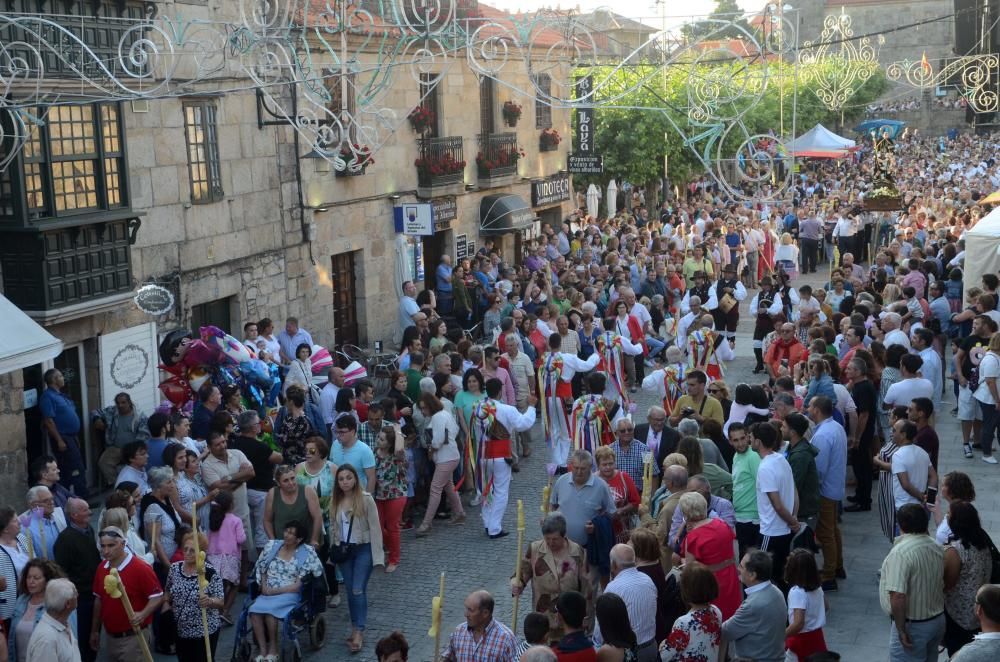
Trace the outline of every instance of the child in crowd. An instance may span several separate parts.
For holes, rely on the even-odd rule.
[[[790,587],[787,600],[788,610],[788,625],[785,630],[786,642],[786,662],[796,662],[807,659],[811,655],[827,651],[823,630],[826,620],[824,598],[819,571],[813,554],[807,549],[799,548],[792,551],[787,558],[784,575],[785,583]]]
[[[207,559],[220,574],[225,587],[223,612],[221,618],[229,625],[233,624],[231,611],[240,577],[241,546],[247,538],[241,519],[232,512],[234,507],[232,494],[223,490],[216,497],[212,504],[209,522]]]

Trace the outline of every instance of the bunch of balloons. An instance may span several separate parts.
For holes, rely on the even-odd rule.
[[[159,368],[172,375],[160,383],[159,387],[165,398],[180,411],[190,408],[200,388],[209,381],[220,388],[227,385],[238,385],[248,407],[262,412],[277,406],[281,383],[278,364],[259,359],[255,350],[214,326],[202,326],[197,339],[192,331],[184,329],[172,331],[164,338],[159,347],[161,363]],[[327,349],[315,345],[311,359],[313,375],[324,374],[334,361]]]

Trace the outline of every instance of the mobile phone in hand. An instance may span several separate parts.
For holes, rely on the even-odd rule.
[[[928,487],[926,494],[926,502],[929,506],[935,504],[938,492],[938,488],[934,487]]]

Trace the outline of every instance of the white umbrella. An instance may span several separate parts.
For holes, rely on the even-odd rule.
[[[601,192],[595,184],[591,184],[588,189],[587,194],[587,204],[588,214],[595,219],[599,213],[599,200],[601,196]]]
[[[395,283],[394,281],[395,291],[397,296],[402,296],[402,285],[406,280],[410,280],[413,269],[411,258],[410,246],[405,235],[397,233],[395,241]],[[402,332],[398,325],[395,325],[393,341],[398,345],[402,339]]]
[[[611,179],[608,185],[607,192],[607,197],[606,201],[608,210],[608,217],[611,218],[617,213],[617,199],[618,187],[615,180]]]

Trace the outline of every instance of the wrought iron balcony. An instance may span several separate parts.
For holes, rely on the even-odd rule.
[[[518,147],[516,133],[512,132],[507,133],[479,134],[479,150],[476,160],[479,177],[489,179],[516,174],[518,161],[523,155],[522,150]]]
[[[418,176],[418,186],[428,188],[462,183],[464,179],[465,162],[462,136],[450,136],[448,137],[422,138],[418,140],[418,146],[419,156],[415,162]]]

